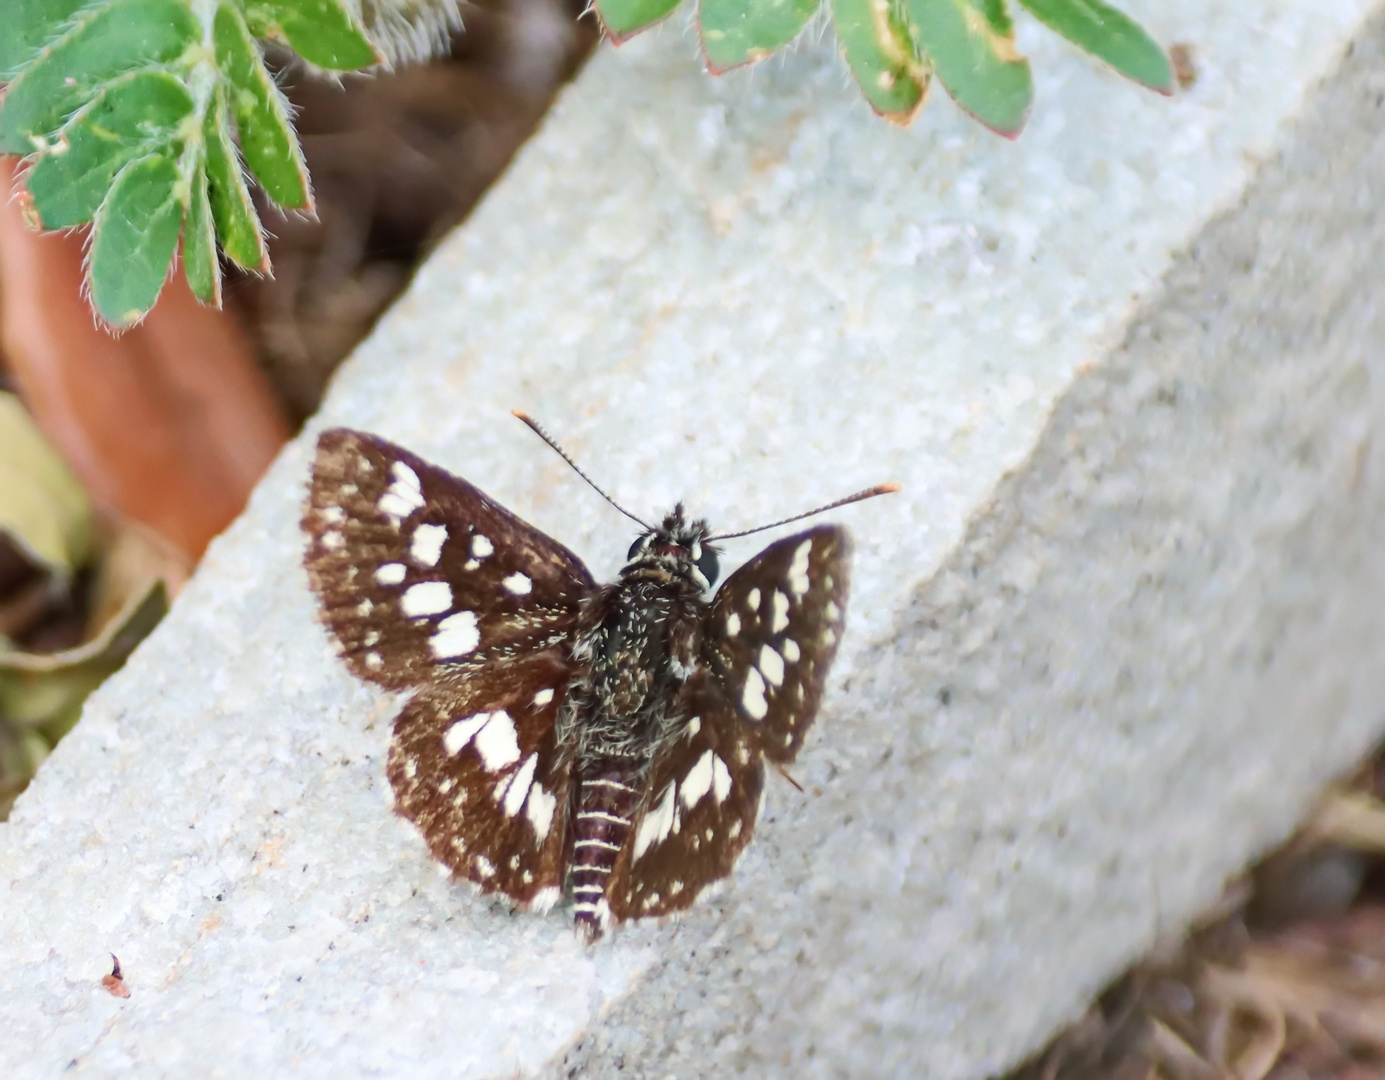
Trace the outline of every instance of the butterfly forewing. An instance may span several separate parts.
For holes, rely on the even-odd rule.
[[[326,622],[354,674],[395,690],[427,684],[442,670],[481,669],[497,656],[513,656],[555,645],[570,632],[580,602],[594,587],[585,566],[567,549],[502,508],[470,484],[381,439],[351,430],[333,429],[321,435],[303,525],[310,538],[306,565]]]
[[[399,811],[418,825],[434,857],[487,892],[499,890],[521,903],[546,909],[560,898],[568,808],[569,768],[557,751],[553,727],[565,697],[571,670],[556,648],[515,662],[505,671],[467,679],[446,678],[415,696],[396,719],[387,770]]]
[[[688,908],[705,887],[728,874],[753,833],[763,785],[763,765],[754,737],[710,674],[704,670],[685,683],[678,712],[689,719],[654,764],[646,797],[615,865],[608,897],[613,917],[619,920],[665,915]]]
[[[843,632],[849,581],[849,540],[844,529],[822,525],[774,543],[737,570],[720,589],[704,621],[703,655],[719,686],[747,728],[754,745],[776,764],[793,760],[819,708],[822,687]]]

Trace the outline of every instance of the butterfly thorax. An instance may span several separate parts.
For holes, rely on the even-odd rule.
[[[585,602],[571,657],[580,666],[558,726],[558,741],[580,770],[614,758],[630,762],[642,772],[677,725],[678,717],[669,713],[678,688],[695,670],[699,627],[707,605],[702,595],[716,575],[716,551],[703,543],[709,532],[705,521],[686,522],[680,505],[656,528],[638,537],[616,582],[596,590]]]
[[[654,580],[644,574],[633,574],[595,592],[584,609],[583,627],[576,637],[572,655],[580,666],[559,722],[558,738],[579,767],[615,757],[647,767],[677,718],[668,714],[677,688],[694,670],[698,626],[705,604],[698,589],[686,582]]]

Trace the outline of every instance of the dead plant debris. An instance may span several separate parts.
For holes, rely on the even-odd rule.
[[[1385,802],[1381,801],[1385,754],[1379,754],[1349,781],[1329,792],[1298,835],[1228,890],[1226,903],[1182,941],[1160,948],[1114,983],[1079,1020],[1005,1080],[1375,1080],[1385,1077]]]

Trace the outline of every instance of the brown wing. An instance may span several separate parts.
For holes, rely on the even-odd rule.
[[[444,680],[421,691],[397,717],[386,770],[400,811],[419,827],[434,857],[487,892],[500,890],[522,904],[545,910],[560,899],[568,812],[569,771],[556,750],[554,725],[569,683],[568,664],[556,649],[531,655],[494,672]]]
[[[549,648],[572,628],[580,602],[594,587],[586,568],[568,549],[493,502],[481,490],[377,436],[336,428],[321,434],[302,524],[309,537],[305,563],[325,621],[353,673],[394,690],[423,686],[441,675],[484,671],[491,660]]]
[[[753,833],[763,788],[763,764],[753,735],[705,670],[687,682],[678,710],[689,718],[682,732],[664,748],[654,765],[647,793],[614,866],[607,899],[616,921],[669,914],[689,907],[701,890],[728,874]]]
[[[778,764],[794,759],[819,708],[822,689],[843,632],[849,584],[850,540],[845,530],[836,526],[820,526],[773,543],[731,575],[718,592],[703,622],[702,654],[717,683],[765,756]]]

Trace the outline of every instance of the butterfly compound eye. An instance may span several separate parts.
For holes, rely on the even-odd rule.
[[[649,534],[643,534],[634,541],[627,554],[627,561],[632,560],[646,548],[649,538]]]
[[[703,545],[700,556],[697,560],[697,567],[705,579],[709,587],[715,584],[719,571],[719,565],[716,551],[709,546]]]

